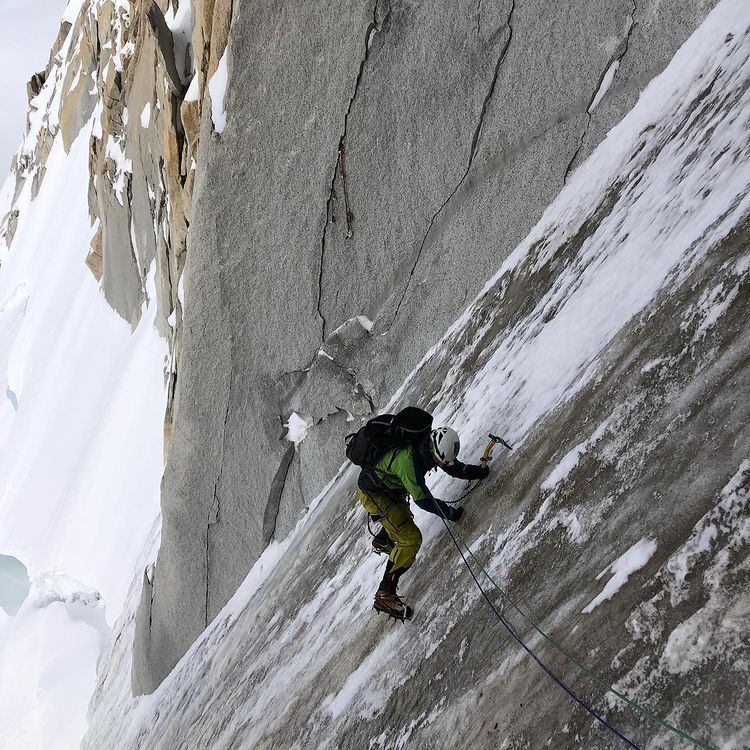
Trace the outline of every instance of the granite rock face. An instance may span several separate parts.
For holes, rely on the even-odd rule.
[[[155,294],[159,310],[157,326],[170,345],[170,359],[164,371],[168,386],[168,402],[165,420],[165,449],[169,443],[180,349],[183,305],[178,285],[184,268],[205,85],[225,50],[231,11],[231,0],[197,0],[193,2],[173,0],[84,0],[75,19],[63,21],[46,69],[33,75],[28,85],[30,111],[24,142],[12,165],[16,200],[26,185],[33,197],[41,185],[55,135],[60,131],[66,152],[91,118],[89,206],[92,225],[91,249],[86,262],[112,308],[135,328],[148,294]],[[12,209],[0,224],[0,234],[10,252],[19,213]],[[55,84],[42,91],[44,82]]]
[[[133,674],[135,691],[151,692],[227,601],[270,540],[283,538],[342,462],[342,437],[371,413],[383,410],[399,385],[534,224],[574,170],[632,106],[641,91],[714,5],[711,0],[671,3],[626,1],[558,3],[512,1],[495,3],[365,2],[256,5],[239,0],[234,3],[227,55],[229,81],[223,104],[205,97],[198,135],[188,135],[188,144],[198,143],[185,279],[186,305],[174,402],[174,428],[164,478],[162,543],[151,591],[142,598]],[[203,41],[228,28],[224,4],[197,12]],[[294,451],[283,427],[294,411],[311,424],[307,438]],[[216,133],[210,105],[227,110],[227,126]]]
[[[515,449],[495,452],[489,477],[473,490],[438,471],[427,480],[438,498],[462,502],[467,512],[456,525],[414,509],[424,539],[416,563],[399,584],[399,593],[415,608],[413,623],[402,626],[374,613],[371,604],[385,561],[372,554],[365,513],[352,498],[358,471],[351,465],[337,473],[285,541],[270,544],[226,607],[209,625],[151,697],[133,697],[123,663],[148,624],[131,606],[102,660],[84,747],[132,750],[247,748],[488,748],[593,748],[662,748],[750,746],[747,619],[750,612],[750,401],[750,249],[750,20],[738,0],[718,7],[621,122],[573,174],[539,221],[400,387],[394,406],[415,402],[460,429],[463,459],[477,460],[490,430],[500,432]],[[298,398],[325,413],[313,392],[338,399],[312,376],[324,360],[338,362],[371,338],[365,321],[353,320],[326,341]],[[299,480],[291,442],[271,483],[274,496]],[[297,409],[300,404],[290,378],[281,394]],[[334,416],[311,426],[301,450]],[[239,401],[229,380],[229,420]],[[180,446],[182,409],[180,405],[173,446]],[[222,524],[221,481],[214,524]],[[157,568],[153,591],[156,613],[160,572]],[[294,440],[304,433],[295,419]]]

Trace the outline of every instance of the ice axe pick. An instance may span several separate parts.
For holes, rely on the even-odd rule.
[[[513,447],[507,443],[504,439],[490,433],[489,436],[489,441],[486,446],[480,461],[480,465],[486,468],[488,463],[491,459],[491,455],[495,445],[499,443],[500,444],[509,450],[513,450]]]

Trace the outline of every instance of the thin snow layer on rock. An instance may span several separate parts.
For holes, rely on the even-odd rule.
[[[551,490],[559,483],[565,479],[578,464],[582,455],[602,437],[610,422],[606,421],[599,425],[590,438],[574,447],[560,462],[553,470],[541,485],[541,489],[546,490]]]
[[[166,683],[152,695],[133,698],[130,679],[135,615],[141,591],[140,581],[138,575],[131,588],[121,616],[115,627],[108,651],[103,658],[103,667],[99,672],[99,680],[90,710],[91,723],[81,748],[98,748],[112,744],[113,708],[126,711],[129,721],[123,722],[117,717],[118,724],[122,727],[128,724],[135,726],[148,719],[149,712],[164,700],[170,701],[173,693]],[[338,474],[312,503],[308,512],[298,523],[295,529],[282,542],[272,541],[264,551],[232,598],[182,659],[180,665],[200,662],[205,654],[220,645],[236,619],[243,614],[247,604],[264,585],[280,563],[288,561],[287,551],[299,543],[315,511],[342,474]],[[152,572],[158,547],[158,526],[146,546],[139,568],[148,567]]]
[[[622,61],[618,58],[613,61],[610,65],[602,79],[600,86],[595,95],[588,109],[589,113],[593,112],[604,97],[611,86],[617,71]]]
[[[469,427],[468,443],[477,445],[484,430],[475,417],[490,410],[500,416],[499,424],[511,425],[507,437],[514,446],[554,407],[578,393],[596,374],[598,354],[628,321],[636,316],[666,282],[675,283],[686,276],[717,240],[726,234],[746,212],[750,201],[747,191],[748,171],[743,169],[747,121],[747,93],[741,89],[748,74],[747,61],[741,60],[744,31],[739,9],[737,32],[740,36],[712,49],[712,34],[732,15],[731,4],[722,3],[678,53],[665,71],[646,88],[635,108],[610,134],[575,175],[529,236],[513,253],[437,348],[444,347],[478,314],[487,297],[520,276],[532,277],[551,263],[562,263],[564,258],[555,256],[568,238],[580,232],[598,211],[605,216],[584,241],[577,256],[558,275],[532,311],[510,324],[479,357],[481,369],[458,408],[451,409],[450,391],[462,384],[468,360],[478,356],[473,346],[453,363],[436,398],[447,406],[435,417],[440,421],[451,419]],[[695,102],[702,91],[725,87],[739,100],[730,110],[708,111]],[[478,341],[499,326],[493,315],[476,335]],[[644,168],[643,180],[628,182],[626,176]],[[734,64],[726,69],[720,65],[729,51]],[[615,198],[613,189],[623,180],[622,189]],[[700,142],[703,136],[709,137],[704,151]],[[596,314],[606,306],[607,316]]]
[[[0,743],[3,747],[68,748],[77,746],[86,729],[86,708],[95,684],[96,663],[109,632],[105,613],[111,624],[119,616],[142,547],[159,509],[159,484],[162,471],[162,438],[165,397],[163,366],[166,346],[154,327],[155,304],[145,310],[135,332],[107,305],[85,262],[93,232],[88,215],[88,149],[93,121],[82,130],[66,155],[60,134],[56,137],[46,164],[46,174],[35,199],[28,180],[15,205],[21,212],[12,248],[0,268],[0,458],[0,552],[17,557],[28,569],[35,586],[17,614],[1,623]],[[11,196],[3,190],[3,214]],[[12,391],[14,404],[4,396]]]
[[[750,460],[743,460],[735,474],[719,494],[715,506],[700,519],[684,542],[662,565],[654,579],[657,592],[632,612],[626,624],[632,639],[615,658],[612,666],[618,669],[623,658],[641,643],[649,643],[648,655],[641,658],[615,685],[636,700],[645,700],[654,685],[676,677],[686,678],[690,673],[720,657],[733,666],[726,676],[731,686],[746,681],[749,668],[747,649],[747,623],[750,616],[750,594],[742,584],[750,571]],[[747,747],[750,742],[750,726],[746,721],[740,729],[727,735],[720,747],[731,749]],[[685,609],[691,588],[700,590],[699,605]],[[607,697],[610,707],[617,707],[612,695]]]
[[[214,130],[218,133],[222,133],[226,125],[227,114],[225,108],[225,99],[228,80],[228,69],[227,50],[225,50],[219,62],[216,70],[209,81],[208,85],[211,101],[211,114]]]
[[[727,276],[719,283],[709,290],[705,291],[682,324],[683,329],[687,329],[696,318],[700,320],[699,324],[693,335],[693,341],[697,341],[705,336],[719,321],[740,293],[740,282],[750,269],[750,253],[729,266]]]
[[[582,614],[589,614],[601,603],[612,598],[628,580],[631,574],[644,567],[656,551],[657,545],[655,540],[645,538],[640,540],[614,561],[597,576],[596,580],[602,579],[607,573],[611,573],[611,577],[602,591],[582,610]]]
[[[149,127],[151,116],[151,103],[150,101],[145,104],[143,109],[141,113],[140,120],[141,125],[145,130]]]
[[[625,119],[576,174],[529,237],[399,391],[393,402],[416,400],[459,429],[466,459],[482,450],[488,424],[504,430],[516,450],[467,504],[470,510],[458,533],[474,532],[470,548],[496,582],[522,594],[530,609],[554,635],[576,633],[574,652],[602,639],[605,619],[627,607],[625,617],[643,601],[643,589],[628,585],[583,618],[580,609],[591,597],[590,580],[610,560],[614,537],[635,546],[613,566],[620,572],[640,568],[646,580],[675,547],[668,528],[630,529],[649,511],[663,511],[653,497],[658,475],[640,488],[643,472],[670,471],[669,454],[656,469],[649,462],[668,433],[685,443],[689,435],[682,428],[711,373],[732,370],[741,387],[742,342],[733,342],[740,293],[727,305],[714,349],[691,345],[692,327],[679,335],[679,317],[719,275],[728,273],[719,256],[737,251],[730,232],[748,219],[747,127],[750,113],[749,21],[742,1],[725,0],[707,19]],[[112,748],[390,747],[408,739],[417,747],[495,747],[505,740],[523,747],[611,747],[613,741],[536,670],[496,625],[450,543],[441,520],[414,509],[425,542],[402,590],[416,609],[416,622],[404,627],[374,618],[370,605],[384,562],[371,553],[364,513],[353,500],[356,472],[344,469],[284,544],[272,550],[274,569],[259,575],[257,564],[241,589],[150,698],[95,703],[89,748],[105,735]],[[722,738],[740,732],[746,720],[738,711],[746,693],[716,690],[717,670],[692,683],[660,683],[659,675],[677,667],[672,653],[687,653],[686,670],[740,636],[747,588],[737,587],[732,599],[719,599],[737,558],[719,554],[708,570],[711,601],[695,622],[713,622],[714,649],[686,622],[670,642],[648,597],[641,617],[628,622],[634,637],[611,666],[626,677],[620,688],[703,736]],[[661,731],[624,712],[616,717],[632,736],[652,738]],[[746,497],[744,472],[720,496],[733,507]],[[444,499],[457,499],[464,488],[444,477],[430,484]],[[693,559],[700,560],[711,535],[707,524],[692,543]],[[611,661],[596,646],[587,654],[604,673]],[[690,701],[720,706],[696,719]],[[660,328],[678,317],[677,335],[659,339]],[[684,514],[695,513],[703,494],[686,496]],[[573,424],[576,436],[564,447],[556,444]],[[610,540],[581,548],[593,532]],[[642,373],[655,354],[666,364]],[[551,492],[540,485],[558,466]],[[542,649],[541,637],[522,634],[534,648]],[[477,572],[499,603],[500,594]],[[709,475],[717,455],[701,468]],[[529,630],[514,611],[514,625]],[[747,285],[747,274],[730,283]]]

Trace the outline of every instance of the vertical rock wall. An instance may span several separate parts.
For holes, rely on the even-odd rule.
[[[208,106],[203,106],[189,239],[183,346],[175,399],[176,415],[163,486],[163,534],[156,574],[141,602],[134,668],[135,689],[151,691],[228,599],[269,540],[287,533],[300,512],[341,464],[341,437],[371,412],[383,409],[393,391],[535,222],[570,174],[632,105],[646,82],[660,71],[713,4],[712,0],[664,3],[657,0],[560,3],[518,0],[444,3],[372,1],[253,4],[235,0],[228,51],[227,125],[216,134]],[[294,411],[313,426],[297,450],[285,438],[284,423]],[[204,41],[227,22],[217,6],[200,34]]]
[[[79,13],[63,21],[46,69],[32,76],[28,86],[30,112],[24,142],[12,164],[16,200],[27,183],[34,196],[45,175],[45,164],[55,136],[60,132],[66,151],[92,117],[94,122],[90,146],[89,204],[93,233],[87,264],[112,307],[135,328],[146,300],[147,274],[154,272],[159,313],[156,324],[170,343],[171,357],[167,367],[169,394],[165,426],[166,445],[170,435],[182,329],[182,302],[178,285],[184,267],[193,188],[197,165],[200,121],[205,87],[226,47],[232,0],[83,0]],[[0,234],[10,252],[19,210],[12,209],[0,222]],[[44,82],[53,79],[52,92],[40,93]]]

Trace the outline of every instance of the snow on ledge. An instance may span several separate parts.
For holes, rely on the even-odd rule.
[[[199,97],[199,79],[197,74],[194,75],[186,92],[184,99],[185,102],[197,101]]]
[[[588,110],[589,115],[597,107],[609,89],[614,79],[616,73],[620,65],[620,58],[614,60],[607,70],[603,78],[599,88]]]
[[[140,116],[140,122],[143,129],[148,129],[150,123],[151,111],[151,103],[147,102],[144,107]]]
[[[286,439],[294,444],[296,450],[299,446],[307,437],[309,430],[313,423],[312,419],[303,417],[296,412],[292,412],[288,420],[284,425],[287,429]]]
[[[225,97],[228,78],[227,49],[225,49],[217,68],[208,83],[208,87],[211,99],[211,115],[214,128],[217,133],[222,133],[226,125]]]
[[[83,0],[69,0],[69,1],[65,9],[61,21],[73,24],[77,18],[83,5]]]

